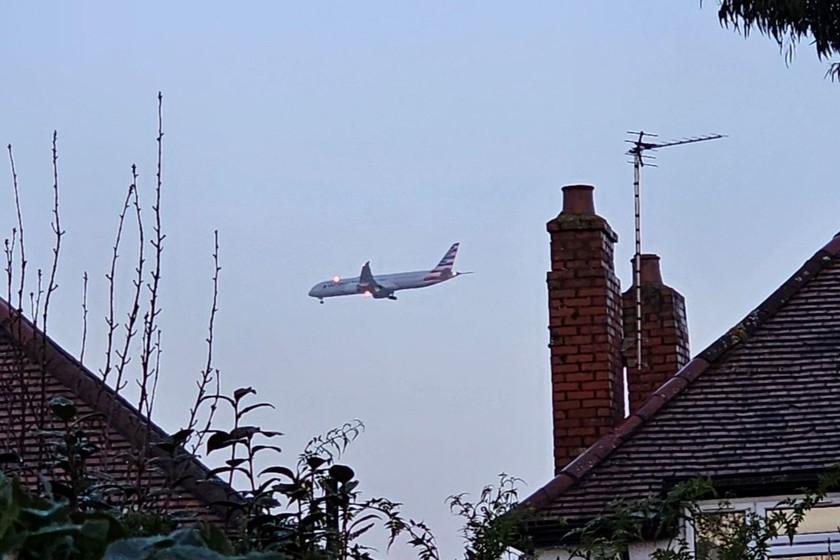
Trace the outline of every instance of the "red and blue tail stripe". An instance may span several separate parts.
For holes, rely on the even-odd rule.
[[[435,268],[430,271],[428,275],[423,279],[426,281],[432,281],[439,280],[451,277],[455,259],[460,244],[456,242],[450,248]]]

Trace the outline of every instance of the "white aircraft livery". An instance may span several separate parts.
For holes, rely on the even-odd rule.
[[[454,243],[441,260],[432,270],[387,274],[374,276],[370,270],[370,260],[364,264],[359,277],[344,279],[336,276],[330,280],[318,283],[309,291],[309,296],[317,298],[323,303],[324,298],[330,297],[360,294],[377,299],[386,298],[392,300],[397,299],[394,293],[398,290],[426,287],[443,282],[462,274],[470,274],[466,272],[457,272],[452,269],[460,243]]]

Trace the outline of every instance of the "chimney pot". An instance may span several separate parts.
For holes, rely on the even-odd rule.
[[[660,256],[653,254],[641,254],[640,273],[640,281],[642,285],[648,284],[661,285],[663,284],[660,266]]]
[[[579,185],[569,185],[562,187],[563,195],[563,207],[562,214],[568,214],[595,215],[594,201],[593,194],[594,187],[591,185],[577,184]]]

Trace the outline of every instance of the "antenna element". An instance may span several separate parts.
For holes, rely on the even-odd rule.
[[[637,135],[636,140],[625,140],[633,145],[626,154],[633,156],[634,182],[635,234],[635,252],[633,264],[634,271],[636,326],[636,367],[641,370],[642,364],[642,317],[641,300],[642,296],[641,287],[641,222],[640,199],[640,170],[645,164],[645,160],[653,158],[645,152],[661,148],[724,138],[724,135],[714,134],[702,136],[690,137],[675,141],[661,143],[645,140],[645,136],[656,138],[655,134],[645,133],[641,131],[628,131],[628,134]],[[649,163],[650,166],[656,166]]]

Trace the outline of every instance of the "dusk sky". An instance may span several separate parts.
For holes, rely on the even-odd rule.
[[[206,327],[211,301],[213,230],[219,230],[222,269],[215,345],[224,391],[250,385],[277,410],[257,416],[265,427],[284,431],[282,461],[292,465],[308,438],[357,418],[367,427],[343,459],[357,470],[365,495],[382,495],[404,503],[404,512],[431,525],[446,560],[460,555],[459,520],[450,515],[444,500],[450,493],[477,493],[503,472],[525,479],[524,496],[550,480],[552,468],[546,286],[549,252],[545,223],[560,212],[563,184],[594,184],[596,209],[618,233],[617,272],[625,289],[630,285],[633,244],[632,169],[625,154],[628,129],[655,132],[664,141],[711,133],[726,134],[726,139],[662,150],[642,174],[644,251],[660,254],[664,280],[686,297],[693,355],[745,316],[839,230],[840,85],[823,78],[828,67],[803,43],[788,67],[774,42],[757,34],[747,39],[718,25],[716,2],[653,0],[642,2],[445,2],[391,2],[7,2],[0,10],[0,142],[14,148],[31,270],[50,266],[52,183],[50,140],[58,130],[62,239],[59,286],[50,314],[49,332],[70,354],[80,354],[83,272],[89,274],[87,366],[96,372],[103,364],[107,288],[105,275],[132,162],[138,165],[140,195],[149,220],[154,185],[158,90],[164,94],[163,226],[166,234],[162,282],[163,371],[154,420],[170,431],[182,427],[205,356]],[[306,295],[312,285],[336,274],[355,277],[368,259],[374,274],[432,268],[455,241],[462,243],[455,268],[476,273],[428,289],[400,292],[398,302],[346,296],[319,303]],[[10,237],[16,219],[7,164],[0,197],[2,237]],[[124,304],[133,266],[130,244],[120,259]],[[388,557],[411,558],[410,549],[398,546]]]

